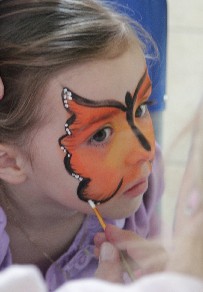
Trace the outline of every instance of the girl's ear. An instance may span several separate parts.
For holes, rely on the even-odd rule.
[[[0,100],[3,98],[4,94],[4,87],[1,77],[0,78]]]
[[[24,161],[22,155],[15,149],[12,146],[8,145],[4,145],[0,144],[0,179],[1,179],[8,183],[13,184],[18,184],[23,183],[26,179],[27,176],[25,170],[24,165]]]

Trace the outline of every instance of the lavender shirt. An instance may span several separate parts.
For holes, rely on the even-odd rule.
[[[102,229],[96,217],[92,215],[91,216],[87,216],[85,220],[69,249],[54,263],[50,266],[46,274],[45,279],[47,283],[49,291],[53,291],[66,281],[80,278],[84,278],[93,276],[98,264],[98,260],[94,257],[94,245],[93,238],[96,233],[102,231]],[[149,178],[149,188],[143,197],[143,201],[138,211],[133,214],[128,218],[114,221],[104,220],[108,223],[114,224],[121,228],[132,230],[141,236],[146,238],[150,236],[154,235],[158,232],[159,224],[153,220],[155,215],[158,202],[163,192],[164,185],[163,180],[163,166],[161,154],[159,147],[156,145],[156,155],[154,160],[152,173]],[[9,247],[9,237],[5,230],[6,222],[6,216],[2,208],[0,208],[0,271],[12,264],[12,256]]]

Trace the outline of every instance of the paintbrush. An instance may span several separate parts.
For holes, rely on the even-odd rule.
[[[124,251],[119,251],[120,258],[124,269],[125,270],[132,281],[135,281],[135,276],[128,263],[124,253],[122,252]],[[102,216],[99,211],[95,204],[92,200],[88,200],[89,205],[90,205],[94,212],[104,231],[106,227],[106,225],[102,217]]]

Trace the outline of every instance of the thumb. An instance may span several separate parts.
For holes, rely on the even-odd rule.
[[[1,77],[0,78],[0,100],[3,98],[4,94],[4,87]]]
[[[97,269],[95,273],[95,277],[104,280],[112,282],[122,282],[122,269],[118,250],[111,244],[108,242],[103,242],[101,246],[99,258],[99,264]]]
[[[138,243],[138,242],[143,243],[143,239],[134,232],[129,230],[124,230],[117,227],[113,225],[108,224],[106,227],[105,231],[106,239],[110,242],[115,246],[120,249],[128,250],[129,248],[134,247],[135,243],[139,244]]]

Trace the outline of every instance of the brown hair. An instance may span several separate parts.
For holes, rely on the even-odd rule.
[[[135,35],[129,20],[125,17],[117,13],[109,7],[94,0],[0,0],[0,75],[3,81],[5,88],[5,95],[0,104],[0,143],[24,143],[25,132],[29,131],[42,120],[40,109],[42,100],[43,89],[47,81],[53,73],[66,67],[86,61],[101,57],[113,58],[126,50],[132,42],[139,42]],[[139,25],[135,23],[138,34],[143,32]]]

